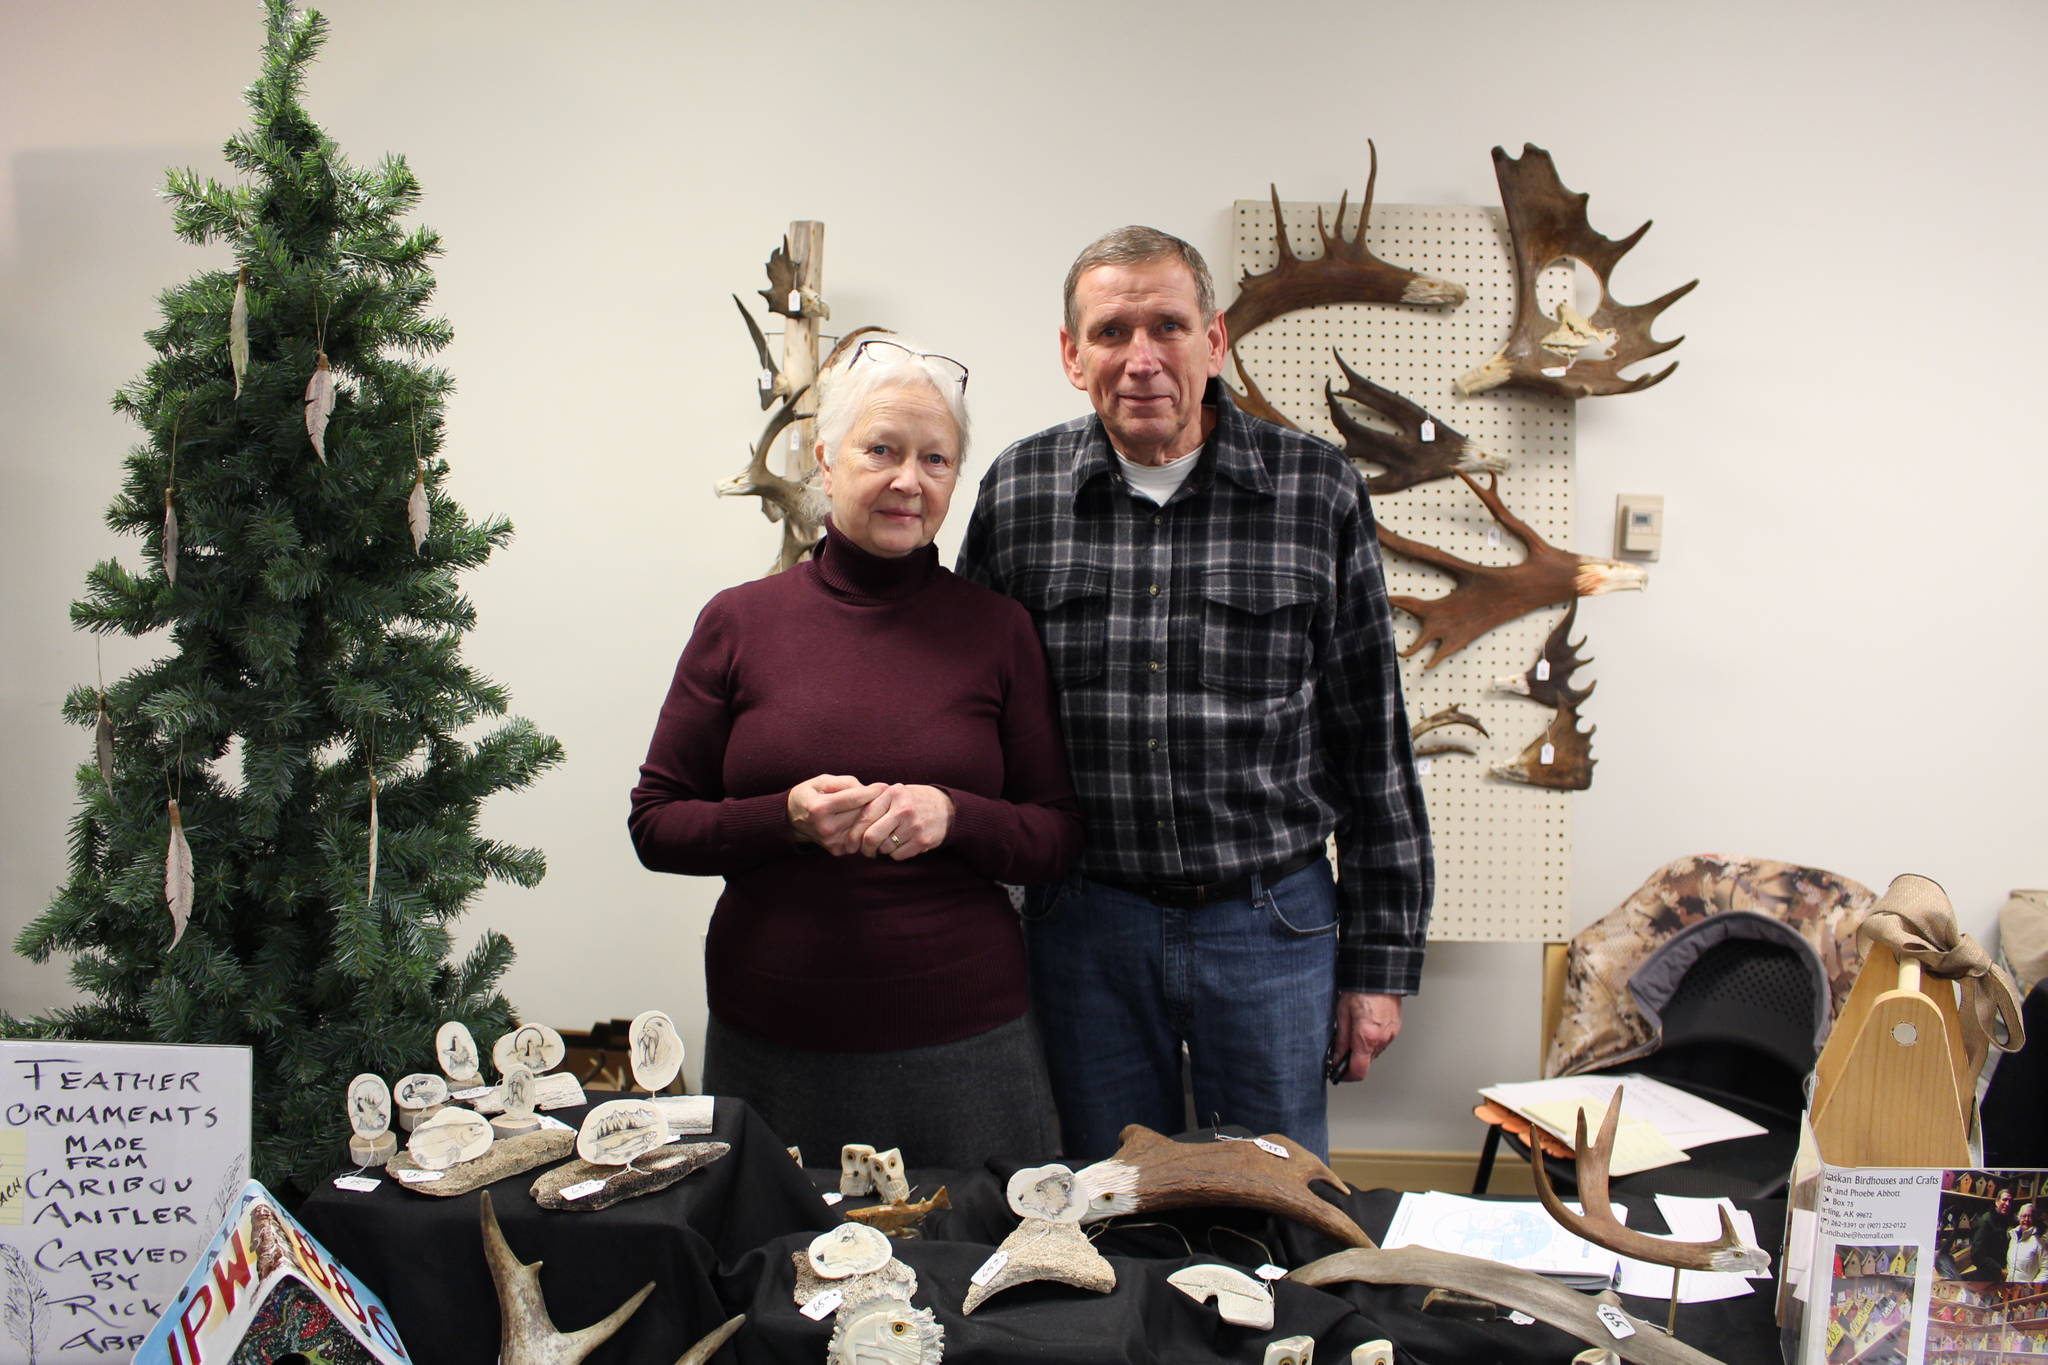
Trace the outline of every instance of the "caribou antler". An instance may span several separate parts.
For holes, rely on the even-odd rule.
[[[1278,316],[1318,305],[1347,302],[1457,306],[1466,296],[1459,285],[1387,263],[1373,255],[1364,244],[1377,174],[1376,146],[1368,140],[1371,167],[1354,234],[1348,238],[1343,230],[1349,191],[1340,198],[1334,234],[1325,224],[1320,207],[1317,212],[1317,230],[1323,242],[1322,256],[1305,259],[1296,255],[1288,240],[1276,187],[1268,185],[1274,212],[1274,237],[1278,261],[1273,269],[1255,276],[1248,271],[1240,281],[1239,293],[1225,314],[1226,336],[1237,340]]]
[[[1122,1129],[1117,1153],[1074,1174],[1074,1188],[1087,1207],[1082,1223],[1129,1213],[1216,1205],[1251,1208],[1285,1217],[1354,1247],[1371,1247],[1375,1243],[1344,1211],[1309,1191],[1312,1182],[1326,1182],[1347,1195],[1351,1188],[1314,1154],[1278,1133],[1255,1140],[1222,1138],[1213,1141],[1179,1142],[1134,1123]]]
[[[1551,1185],[1540,1150],[1531,1147],[1532,1170],[1538,1197],[1552,1217],[1567,1230],[1593,1244],[1648,1263],[1684,1269],[1744,1274],[1769,1270],[1768,1254],[1742,1241],[1724,1205],[1718,1206],[1722,1235],[1714,1242],[1686,1242],[1657,1237],[1626,1227],[1613,1213],[1609,1193],[1609,1167],[1621,1109],[1622,1087],[1617,1087],[1604,1115],[1596,1141],[1588,1143],[1585,1109],[1578,1110],[1574,1148],[1579,1201],[1585,1213],[1575,1215],[1558,1197]]]
[[[652,1280],[604,1319],[574,1333],[561,1333],[548,1314],[538,1279],[541,1262],[523,1263],[513,1254],[496,1219],[488,1190],[480,1195],[480,1217],[486,1258],[501,1310],[501,1365],[574,1365],[586,1358],[625,1324],[655,1289]]]
[[[1492,152],[1512,241],[1517,315],[1507,345],[1487,363],[1457,381],[1458,393],[1469,395],[1504,386],[1573,399],[1638,391],[1660,382],[1677,368],[1677,362],[1634,379],[1622,379],[1620,370],[1674,348],[1684,337],[1661,343],[1651,336],[1651,327],[1663,311],[1698,285],[1696,279],[1645,305],[1620,305],[1608,291],[1612,269],[1652,226],[1649,221],[1618,242],[1592,230],[1585,213],[1589,195],[1565,190],[1548,151],[1527,143],[1519,162],[1497,146]],[[1601,300],[1589,318],[1581,317],[1566,303],[1554,319],[1544,313],[1536,296],[1536,280],[1549,265],[1565,257],[1583,262],[1598,279]],[[1606,356],[1584,355],[1588,345],[1605,346]]]
[[[1644,587],[1647,576],[1642,567],[1565,552],[1548,544],[1525,523],[1508,512],[1497,492],[1497,476],[1490,476],[1485,487],[1463,472],[1457,475],[1478,495],[1498,523],[1526,546],[1524,561],[1503,567],[1469,562],[1438,548],[1404,537],[1380,525],[1377,530],[1380,543],[1387,549],[1432,566],[1452,577],[1456,586],[1444,596],[1428,600],[1407,596],[1390,596],[1389,603],[1418,617],[1422,627],[1415,641],[1401,654],[1406,658],[1434,641],[1436,647],[1425,668],[1433,668],[1490,630],[1544,606],[1572,602],[1576,597]]]
[[[1408,1285],[1451,1290],[1524,1313],[1585,1341],[1608,1348],[1636,1365],[1722,1365],[1715,1359],[1664,1334],[1662,1330],[1621,1310],[1610,1294],[1596,1299],[1529,1271],[1475,1257],[1417,1247],[1395,1249],[1350,1249],[1321,1258],[1288,1273],[1287,1280],[1317,1287],[1352,1281],[1384,1285]],[[1604,1308],[1633,1330],[1618,1339],[1600,1317]]]
[[[761,373],[766,382],[756,381],[761,410],[767,410],[776,398],[787,396],[788,385],[770,352],[766,338],[745,305],[737,295],[732,295],[733,300],[745,322],[762,368]]]
[[[1456,725],[1466,726],[1489,738],[1490,734],[1479,720],[1454,705],[1437,712],[1411,727],[1411,741],[1438,729]],[[1416,746],[1414,753],[1418,758],[1452,753],[1475,756],[1475,751],[1467,746],[1445,742]]]
[[[1507,466],[1504,460],[1468,443],[1464,436],[1403,395],[1379,385],[1355,371],[1333,347],[1333,354],[1348,384],[1341,392],[1326,380],[1326,398],[1331,418],[1350,459],[1379,466],[1384,472],[1368,479],[1367,486],[1372,494],[1388,494],[1456,473],[1498,472]],[[1367,425],[1352,417],[1339,399],[1347,399],[1372,410],[1398,428],[1398,433],[1389,433]]]
[[[1576,597],[1547,638],[1536,662],[1522,674],[1497,677],[1493,683],[1497,690],[1527,697],[1552,708],[1568,706],[1575,709],[1593,694],[1597,681],[1582,689],[1569,688],[1569,679],[1580,668],[1593,661],[1590,657],[1579,657],[1576,651],[1586,643],[1584,637],[1574,645],[1567,639],[1575,623],[1577,601]]]

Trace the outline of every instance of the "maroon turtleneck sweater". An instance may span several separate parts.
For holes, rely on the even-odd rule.
[[[930,547],[897,559],[876,558],[830,532],[819,560],[718,594],[705,608],[683,653],[630,802],[629,830],[642,863],[650,869],[727,879],[708,933],[706,971],[710,1011],[723,1022],[774,1044],[820,1050],[897,1050],[959,1040],[1022,1016],[1028,1004],[1019,922],[998,882],[1038,882],[1061,876],[1079,851],[1080,826],[1043,653],[1027,612],[1014,601],[953,576]],[[789,788],[827,772],[870,782],[930,784],[952,797],[955,820],[942,846],[908,861],[831,855],[795,840],[786,819]]]

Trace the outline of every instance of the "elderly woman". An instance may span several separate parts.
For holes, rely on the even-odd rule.
[[[1056,879],[1079,851],[1080,827],[1042,650],[1024,609],[941,568],[933,543],[959,481],[967,431],[964,366],[898,341],[872,337],[834,357],[821,379],[816,455],[832,510],[815,557],[785,573],[721,592],[705,607],[683,652],[631,801],[629,828],[642,863],[655,870],[726,878],[708,933],[705,1092],[746,1098],[784,1139],[829,1162],[843,1142],[899,1147],[912,1165],[967,1168],[997,1153],[1028,1155],[1053,1149],[1052,1104],[1031,1022],[1020,925],[1000,884]]]

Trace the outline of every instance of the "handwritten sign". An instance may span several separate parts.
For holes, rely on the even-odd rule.
[[[9,1317],[0,1335],[0,1365],[131,1356],[164,1311],[243,1189],[250,1142],[251,1061],[247,1048],[0,1040],[0,1299],[31,1305],[31,1311]]]

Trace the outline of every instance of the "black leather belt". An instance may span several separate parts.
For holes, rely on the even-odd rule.
[[[1142,896],[1162,905],[1177,908],[1198,908],[1211,903],[1250,896],[1255,875],[1268,888],[1285,878],[1310,866],[1325,856],[1321,846],[1317,846],[1272,867],[1238,877],[1205,884],[1180,881],[1128,881],[1108,876],[1094,876],[1092,880]]]

